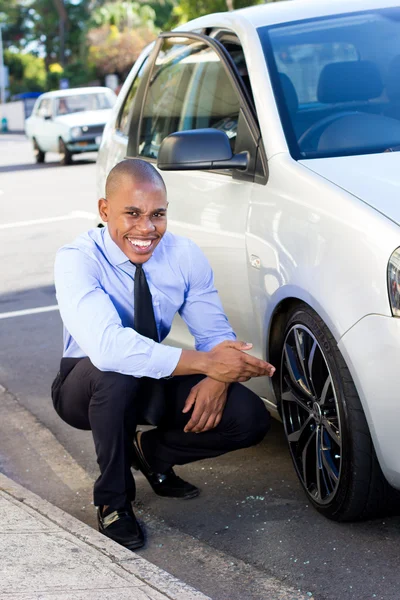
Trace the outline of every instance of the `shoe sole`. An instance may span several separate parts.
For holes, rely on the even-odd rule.
[[[189,500],[198,497],[200,493],[200,489],[194,490],[194,491],[183,496],[175,496],[163,494],[161,494],[157,491],[151,486],[155,494],[156,494],[160,497],[161,497],[178,500]]]
[[[99,532],[109,539],[113,540],[113,541],[119,545],[132,551],[133,551],[140,548],[144,546],[145,542],[143,539],[143,541],[139,541],[126,544],[123,544],[115,540],[114,538],[107,534],[107,532],[99,528]]]

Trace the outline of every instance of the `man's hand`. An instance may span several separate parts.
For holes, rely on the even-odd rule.
[[[193,387],[187,399],[182,412],[187,413],[194,405],[194,409],[191,417],[184,429],[185,432],[189,432],[200,433],[215,428],[220,422],[226,402],[229,384],[216,381],[206,377]]]
[[[264,361],[245,353],[252,348],[252,344],[239,341],[224,341],[216,346],[209,352],[190,350],[182,350],[181,356],[175,369],[172,373],[173,376],[187,375],[192,374],[204,374],[217,381],[225,383],[238,382],[244,382],[253,377],[267,376],[272,377],[275,371],[275,367]]]
[[[272,377],[275,371],[275,367],[264,361],[247,354],[246,351],[252,349],[252,344],[238,341],[224,341],[216,346],[208,353],[209,363],[207,371],[207,375],[213,379],[223,382],[244,382],[253,377],[266,376]]]

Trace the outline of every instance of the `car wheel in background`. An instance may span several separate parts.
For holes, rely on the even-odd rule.
[[[72,154],[68,149],[65,143],[62,138],[59,138],[59,152],[61,156],[60,159],[60,163],[63,165],[70,165],[72,162]]]
[[[33,138],[33,146],[36,163],[40,164],[45,162],[45,152],[41,150],[35,138]]]
[[[341,521],[360,520],[392,512],[399,500],[400,494],[389,485],[384,477],[377,460],[368,426],[354,382],[334,338],[321,318],[308,305],[302,304],[292,309],[287,321],[281,349],[280,380],[280,410],[291,455],[297,474],[309,500],[318,511],[332,520]]]

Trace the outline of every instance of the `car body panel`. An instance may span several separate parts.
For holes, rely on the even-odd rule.
[[[111,109],[100,109],[102,110],[84,111],[70,114],[66,115],[59,115],[54,117],[53,121],[61,126],[64,126],[69,129],[73,127],[91,125],[103,124],[107,122],[110,117],[111,113]]]
[[[361,399],[379,461],[385,476],[391,485],[400,489],[400,459],[398,425],[400,417],[400,406],[398,382],[399,358],[400,319],[391,318],[378,315],[368,315],[349,330],[339,343],[338,346],[349,368]]]
[[[303,165],[347,191],[354,195],[400,225],[400,181],[399,177],[400,167],[400,153],[396,152],[384,153],[308,160],[300,161]]]

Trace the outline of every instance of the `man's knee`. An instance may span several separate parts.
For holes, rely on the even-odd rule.
[[[135,396],[138,390],[140,380],[139,380],[134,377],[111,371],[101,371],[99,369],[93,385],[93,397],[101,398],[103,400],[111,399],[114,407],[124,405],[132,400]]]
[[[233,432],[240,447],[246,447],[254,445],[262,441],[270,427],[271,417],[263,401],[255,394],[243,386],[241,386],[234,390],[232,417],[231,415],[232,434]]]

